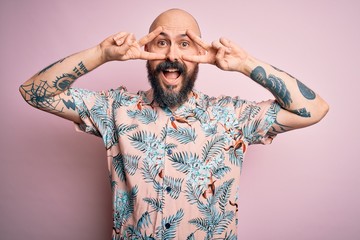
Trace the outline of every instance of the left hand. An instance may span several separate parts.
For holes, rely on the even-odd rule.
[[[230,71],[238,71],[244,73],[245,71],[245,63],[248,58],[248,55],[245,51],[229,40],[225,38],[221,38],[217,41],[215,41],[211,44],[206,43],[198,36],[189,29],[186,33],[189,37],[192,40],[204,50],[205,50],[204,54],[200,55],[183,55],[182,58],[186,61],[201,63],[206,63],[215,65],[219,68],[223,70]]]

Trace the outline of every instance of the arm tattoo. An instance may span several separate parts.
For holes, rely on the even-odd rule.
[[[309,88],[304,84],[298,80],[296,79],[299,89],[302,94],[306,99],[311,100],[312,100],[316,98],[316,94]]]
[[[295,129],[289,126],[284,125],[278,122],[277,120],[277,118],[269,131],[270,136],[272,134],[274,135],[288,131]]]
[[[21,88],[24,93],[24,100],[34,107],[54,113],[59,113],[63,112],[64,106],[69,109],[75,110],[75,105],[74,101],[70,100],[65,100],[61,98],[56,94],[66,91],[75,80],[79,77],[89,72],[81,60],[73,69],[74,74],[65,73],[60,76],[57,76],[55,80],[52,82],[52,86],[49,85],[50,81],[42,80],[36,83],[34,81],[27,85],[22,85]],[[40,71],[38,75],[42,74],[56,64],[61,62],[65,59],[62,59],[52,64]],[[61,102],[65,106],[59,105]],[[67,94],[69,95],[69,91]]]
[[[63,104],[65,105],[67,109],[71,109],[75,110],[76,106],[75,107],[75,102],[70,100],[66,101],[63,99],[62,100]]]
[[[69,88],[71,84],[75,81],[77,77],[75,75],[71,74],[64,73],[62,76],[58,77],[56,77],[56,79],[53,83],[53,87],[57,88],[56,89],[56,90],[63,91]]]
[[[316,98],[316,94],[309,88],[306,85],[299,81],[299,80],[288,73],[280,69],[273,66],[272,66],[274,69],[280,72],[282,72],[286,74],[296,80],[300,91],[305,98],[309,100],[312,100]]]
[[[311,117],[311,113],[306,110],[308,109],[304,108],[300,108],[302,109],[290,110],[289,111],[298,115],[302,117]]]
[[[37,108],[41,109],[46,110],[53,113],[56,112],[62,112],[63,108],[59,109],[57,109],[58,106],[61,101],[62,100],[58,97],[52,97],[53,91],[52,93],[52,88],[46,81],[42,80],[41,80],[38,86],[33,83],[26,85],[22,85],[21,87],[25,93],[24,97],[26,101],[27,102],[31,105]]]
[[[281,105],[285,107],[289,107],[292,100],[289,92],[284,82],[281,78],[277,77],[274,75],[270,74],[267,78],[266,73],[264,67],[258,66],[251,72],[250,77],[252,79],[269,90],[278,100],[281,104]]]
[[[82,61],[77,65],[79,66],[74,67],[73,71],[77,76],[78,77],[79,77],[89,72],[87,68],[85,66]]]
[[[66,59],[64,58],[62,59],[57,61],[53,63],[46,67],[37,74],[39,75],[45,72],[51,68],[58,63],[60,63]]]

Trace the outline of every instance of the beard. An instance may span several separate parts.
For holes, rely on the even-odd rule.
[[[154,70],[151,67],[148,60],[146,65],[148,73],[148,79],[150,83],[153,90],[154,100],[161,107],[165,107],[172,108],[180,106],[188,100],[189,94],[193,89],[195,81],[197,77],[199,67],[197,64],[192,73],[187,74],[187,67],[183,64],[177,61],[173,62],[167,60],[159,64],[158,64]],[[176,91],[172,88],[175,86],[168,86],[162,87],[160,83],[159,74],[166,70],[171,68],[177,69],[179,73],[179,77],[183,77],[179,91]]]

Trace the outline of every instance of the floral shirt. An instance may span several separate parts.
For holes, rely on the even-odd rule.
[[[256,143],[270,143],[273,139],[266,134],[275,120],[280,107],[276,102],[270,101],[258,103],[246,101],[236,97],[221,96],[216,99],[194,90],[191,98],[174,112],[167,108],[161,108],[152,102],[152,90],[135,94],[127,92],[124,87],[118,89],[101,92],[96,92],[80,89],[70,89],[78,112],[84,124],[77,126],[83,131],[102,137],[107,150],[107,158],[113,196],[113,239],[182,239],[237,239],[238,186],[242,162],[248,145]]]

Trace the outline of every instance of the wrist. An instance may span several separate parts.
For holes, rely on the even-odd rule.
[[[94,55],[98,60],[99,64],[99,65],[103,64],[109,61],[109,60],[106,56],[105,52],[102,47],[101,44],[96,45],[93,49]]]
[[[253,57],[252,56],[248,56],[241,67],[239,71],[245,75],[249,77],[252,72],[259,64],[258,60],[257,60]]]

